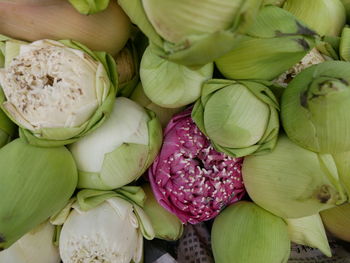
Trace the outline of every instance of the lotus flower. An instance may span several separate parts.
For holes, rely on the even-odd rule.
[[[105,191],[86,189],[78,192],[76,197],[72,198],[65,208],[50,219],[51,223],[55,225],[63,225],[60,233],[59,242],[59,250],[63,263],[96,263],[100,262],[121,263],[138,263],[143,262],[143,237],[150,240],[154,239],[155,233],[151,221],[143,209],[146,199],[145,193],[141,187],[133,186],[127,186],[111,191]]]
[[[56,41],[52,40],[39,40],[32,43],[21,42],[4,37],[0,43],[4,50],[3,55],[5,59],[4,67],[0,71],[0,82],[1,86],[0,99],[0,106],[7,116],[20,127],[20,137],[31,144],[44,147],[59,146],[73,143],[102,124],[112,110],[115,96],[117,91],[117,74],[115,62],[111,56],[104,52],[94,52],[77,42],[69,40]]]
[[[245,189],[242,181],[241,172],[242,158],[234,158],[218,152],[214,149],[209,140],[198,128],[191,118],[191,108],[174,117],[169,123],[165,130],[164,141],[163,146],[160,153],[149,170],[149,177],[153,191],[158,202],[169,211],[177,215],[182,222],[194,224],[213,218],[226,206],[241,199],[245,193]]]

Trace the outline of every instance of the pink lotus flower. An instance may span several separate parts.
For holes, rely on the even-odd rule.
[[[224,207],[241,199],[245,193],[245,189],[242,181],[241,170],[243,158],[234,158],[222,153],[216,151],[212,146],[208,138],[200,131],[191,118],[191,108],[173,117],[167,126],[164,133],[164,141],[160,153],[149,170],[149,178],[155,196],[157,200],[164,208],[178,216],[183,223],[189,223],[194,224],[214,218]]]

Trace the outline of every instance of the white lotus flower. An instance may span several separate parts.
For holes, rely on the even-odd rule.
[[[19,124],[30,130],[34,130],[42,128],[76,127],[87,121],[105,98],[108,93],[108,78],[106,77],[105,89],[100,89],[100,84],[96,85],[106,73],[102,63],[95,60],[91,57],[81,50],[69,48],[59,42],[50,40],[40,40],[29,44],[24,44],[20,46],[19,54],[10,61],[1,72],[0,77],[0,82],[7,100],[3,105],[7,110]]]
[[[141,261],[143,250],[143,237],[138,219],[135,214],[133,205],[129,202],[123,199],[116,197],[112,197],[93,209],[86,211],[82,211],[77,205],[73,205],[74,209],[70,214],[64,224],[61,233],[59,243],[60,254],[64,263],[89,262],[128,263],[132,260],[136,263]]]
[[[118,80],[116,65],[113,58],[105,52],[95,52],[78,42],[71,40],[39,40],[32,43],[27,43],[5,38],[0,42],[5,60],[4,67],[0,69],[0,107],[10,119],[19,126],[19,134],[21,138],[30,144],[38,146],[48,147],[65,145],[73,143],[98,127],[105,121],[112,110],[115,97],[117,92]]]

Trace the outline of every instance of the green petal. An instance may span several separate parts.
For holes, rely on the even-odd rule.
[[[277,38],[256,38],[246,37],[237,45],[235,49],[215,61],[218,68],[224,76],[230,79],[258,79],[271,80],[277,77],[284,72],[297,63],[306,55],[313,45],[307,38],[301,37],[287,36],[289,37]]]
[[[17,126],[8,118],[4,112],[0,109],[0,147],[4,145],[9,142],[12,138],[14,138],[17,132]]]
[[[111,191],[86,189],[79,191],[77,195],[77,201],[81,209],[85,211],[92,209],[96,207],[108,199],[112,197],[118,197],[137,205],[141,207],[143,206],[146,199],[146,196],[142,188],[137,186],[127,186]]]
[[[163,142],[163,138],[162,127],[155,113],[150,110],[146,110],[150,118],[150,121],[148,122],[149,140],[149,152],[146,159],[145,164],[142,170],[143,174],[153,162],[157,156],[160,150],[161,146]]]
[[[196,68],[190,68],[167,60],[155,54],[153,46],[149,46],[143,55],[140,68],[140,75],[142,84],[146,95],[151,101],[160,106],[168,108],[175,108],[187,105],[193,102],[199,98],[203,82],[211,78],[213,74],[213,63],[210,63],[202,67]]]
[[[135,144],[127,143],[129,144],[124,143],[112,152],[106,154],[103,163],[102,170],[98,173],[79,171],[79,177],[78,188],[88,188],[106,190],[118,188],[137,180],[142,174],[142,170],[145,165],[145,156],[147,156],[149,149],[148,145]]]
[[[340,40],[339,51],[340,56],[342,60],[349,62],[350,60],[350,28],[346,27],[344,27]]]
[[[301,23],[290,13],[280,8],[273,6],[266,6],[260,12],[255,22],[249,29],[245,37],[229,52],[215,60],[217,66],[220,71],[226,78],[235,79],[255,79],[272,80],[293,66],[303,58],[314,46],[314,40],[316,33]]]
[[[156,54],[163,58],[168,59],[174,62],[188,66],[201,66],[213,61],[214,59],[231,50],[240,38],[240,34],[245,31],[248,25],[253,22],[263,0],[253,0],[241,1],[240,8],[236,16],[233,17],[232,26],[226,30],[222,30],[211,33],[196,35],[190,35],[185,39],[179,42],[175,43],[168,42],[160,37],[149,21],[146,15],[142,4],[142,0],[119,0],[118,2],[134,23],[145,33],[152,43],[156,45]],[[212,48],[214,44],[216,48]]]
[[[74,7],[80,13],[88,15],[89,14],[93,14],[102,11],[107,8],[108,4],[109,4],[109,0],[69,0],[69,1]]]
[[[142,186],[147,196],[146,201],[143,208],[146,213],[149,217],[151,221],[155,233],[155,237],[161,239],[171,241],[176,240],[180,238],[183,232],[183,225],[181,221],[173,214],[169,212],[159,204],[156,200],[149,184],[146,184]]]
[[[140,224],[140,228],[143,235],[147,240],[152,240],[155,236],[154,228],[153,227],[151,221],[149,217],[145,212],[145,211],[138,206],[136,205],[134,205],[134,212],[136,215]]]
[[[287,223],[289,236],[292,242],[303,245],[319,249],[322,253],[329,257],[333,256],[332,255],[330,247],[328,241],[325,229],[322,222],[321,218],[319,214],[309,216],[295,219],[284,219]]]
[[[343,153],[339,153],[333,154],[334,162],[335,160],[336,165],[339,175],[339,177],[343,187],[344,187],[347,194],[350,198],[350,152],[341,152]]]

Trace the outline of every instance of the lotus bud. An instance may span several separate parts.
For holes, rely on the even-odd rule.
[[[87,133],[98,127],[106,118],[112,109],[117,85],[116,67],[111,57],[103,52],[94,53],[77,42],[65,41],[40,40],[29,44],[8,40],[5,47],[5,68],[0,70],[0,83],[2,87],[0,94],[0,101],[1,107],[14,122],[20,126],[20,136],[31,144],[41,146],[58,146],[74,142]]]
[[[162,107],[169,108],[176,108],[185,106],[192,103],[200,97],[201,89],[203,82],[212,78],[214,68],[213,63],[210,63],[198,68],[192,68],[169,61],[159,56],[152,51],[152,47],[150,45],[143,55],[140,67],[140,77],[146,96],[154,103]]]
[[[216,58],[230,51],[236,44],[240,40],[241,36],[253,22],[262,4],[262,0],[249,0],[243,1],[233,0],[204,0],[199,2],[195,0],[178,1],[166,0],[118,0],[119,4],[131,19],[133,23],[137,25],[156,47],[156,53],[161,57],[177,63],[189,66],[201,66],[210,63]],[[214,44],[216,48],[212,48]]]
[[[88,15],[89,14],[93,14],[102,11],[106,9],[109,3],[109,0],[92,0],[94,1],[88,0],[69,0],[69,1],[80,13]]]
[[[33,229],[16,242],[10,247],[1,252],[0,253],[0,262],[7,263],[57,263],[61,262],[58,249],[53,243],[53,239],[55,230],[55,227],[46,221]]]
[[[328,231],[336,237],[347,242],[350,242],[350,203],[349,205],[348,203],[343,205],[322,211],[321,214],[322,219],[323,223]]]
[[[141,188],[137,187],[131,187],[131,192],[127,190],[122,189],[114,191],[104,191],[82,190],[77,195],[77,201],[72,205],[72,209],[63,224],[59,240],[59,250],[63,263],[88,262],[111,262],[126,263],[133,262],[137,263],[142,262],[143,248],[143,237],[150,239],[154,239],[154,232],[149,219],[139,204],[143,203],[145,196]],[[138,200],[130,200],[130,197]]]
[[[346,12],[341,0],[310,0],[306,1],[300,0],[286,0],[282,8],[288,11],[294,15],[309,27],[316,31],[319,35],[324,36],[324,35],[337,36],[339,35],[346,21]]]
[[[287,263],[290,252],[290,241],[288,235],[287,226],[283,219],[272,214],[251,202],[241,201],[226,208],[214,221],[211,234],[211,239],[214,258],[216,263],[254,263],[258,262],[279,263]]]
[[[8,118],[4,112],[0,109],[0,148],[9,142],[13,139],[16,133],[16,125]]]
[[[77,170],[72,156],[68,150],[64,147],[44,148],[36,147],[26,143],[19,139],[16,139],[0,149],[0,190],[1,194],[0,205],[0,250],[10,246],[25,234],[44,221],[59,210],[63,208],[75,190],[77,182]]]
[[[182,236],[183,232],[183,225],[181,221],[173,214],[169,212],[157,203],[151,188],[149,184],[142,185],[142,187],[147,197],[143,208],[145,212],[149,217],[155,232],[155,237],[161,239],[170,241],[177,240]]]
[[[162,135],[161,125],[153,112],[147,111],[136,103],[124,97],[118,97],[115,101],[115,105],[111,114],[107,120],[101,127],[70,146],[69,147],[77,164],[79,175],[78,188],[84,188],[101,189],[103,190],[116,189],[136,180],[142,175],[151,164],[157,155],[161,145]]]
[[[94,50],[106,51],[112,55],[116,55],[125,45],[130,35],[131,28],[131,24],[129,19],[117,3],[116,1],[110,1],[108,8],[104,11],[97,14],[86,16],[78,13],[68,1],[56,0],[28,0],[2,1],[0,7],[0,32],[13,38],[20,39],[27,41],[35,41],[39,39],[51,39],[55,40],[66,39],[72,39],[81,43]],[[81,0],[70,0],[76,2]]]
[[[315,48],[313,48],[303,59],[291,68],[279,76],[274,82],[282,86],[283,87],[287,87],[290,82],[295,78],[295,76],[305,69],[313,65],[319,64],[324,62],[326,60],[325,59],[321,53]]]
[[[184,223],[189,223],[194,224],[211,219],[218,215],[224,207],[241,199],[245,193],[241,172],[242,158],[234,158],[222,153],[216,151],[211,144],[209,140],[198,128],[194,123],[191,117],[191,108],[183,112],[174,116],[165,129],[163,145],[161,151],[149,170],[149,179],[155,197],[160,205],[177,216]]]
[[[317,65],[313,66],[303,71],[289,84],[282,97],[281,108],[281,116],[283,126],[288,136],[292,141],[309,150],[324,153],[334,153],[348,151],[350,150],[350,133],[347,132],[350,130],[350,116],[346,114],[350,97],[350,63],[339,61],[328,61]]]
[[[208,136],[216,150],[223,152],[234,157],[240,157],[252,154],[267,152],[273,149],[276,143],[279,129],[279,121],[278,112],[279,106],[277,101],[272,92],[265,86],[257,82],[239,81],[214,79],[208,81],[203,85],[201,98],[196,103],[192,113],[193,119],[201,131]]]
[[[285,219],[288,226],[288,230],[289,236],[291,241],[297,244],[304,245],[315,248],[319,249],[322,253],[329,257],[332,256],[330,247],[327,238],[325,230],[321,218],[319,214],[309,216],[300,218],[292,219]]]
[[[267,6],[262,9],[257,17],[255,22],[249,29],[246,36],[229,52],[215,60],[216,65],[221,73],[228,79],[251,79],[272,80],[299,62],[314,46],[314,38],[316,33],[297,20],[292,14],[276,6]]]
[[[257,156],[251,156],[245,157],[242,169],[243,178],[247,191],[249,195],[255,203],[274,214],[284,218],[299,218],[313,215],[321,211],[344,203],[347,199],[345,192],[340,184],[336,166],[334,161],[331,155],[314,153],[295,144],[291,141],[285,135],[281,135],[274,150],[268,154]]]
[[[184,107],[174,108],[164,108],[152,102],[146,95],[143,89],[141,82],[140,82],[135,89],[132,94],[130,98],[131,99],[139,104],[145,108],[150,110],[154,112],[157,116],[163,128],[165,128],[168,123],[173,116],[173,115],[178,113],[184,110]]]

